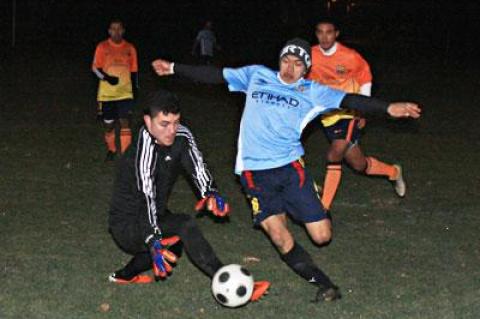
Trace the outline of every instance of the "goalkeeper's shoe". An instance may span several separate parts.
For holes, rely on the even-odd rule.
[[[257,301],[263,296],[268,293],[267,291],[271,285],[272,284],[268,281],[256,281],[258,282],[254,282],[254,287],[252,295],[250,299],[250,301]]]
[[[118,284],[147,284],[153,282],[153,278],[147,275],[137,275],[131,278],[127,279],[128,278],[122,278],[117,272],[113,272],[115,273],[110,274],[108,278],[109,281]]]
[[[334,286],[319,286],[314,302],[321,302],[325,301],[329,302],[334,301],[340,299],[342,297],[338,287]]]
[[[399,197],[404,197],[406,193],[406,185],[405,181],[403,177],[402,171],[402,167],[400,165],[396,164],[394,165],[392,165],[396,168],[397,172],[397,176],[395,180],[393,180],[394,185],[394,189],[396,193]]]

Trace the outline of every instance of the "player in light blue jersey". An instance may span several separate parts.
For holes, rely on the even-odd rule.
[[[160,76],[176,74],[204,83],[227,83],[230,91],[239,91],[246,94],[246,101],[241,120],[235,171],[240,177],[243,188],[252,205],[254,224],[262,228],[276,247],[285,263],[303,278],[319,287],[316,297],[318,301],[333,301],[341,296],[337,287],[313,261],[309,254],[296,242],[287,227],[287,214],[296,221],[304,224],[309,235],[316,244],[321,245],[328,243],[332,235],[332,226],[319,198],[315,183],[309,173],[305,170],[302,158],[304,151],[300,140],[301,134],[306,125],[317,116],[336,108],[347,108],[369,112],[385,112],[394,117],[406,117],[419,118],[420,110],[417,104],[405,102],[387,103],[376,99],[335,90],[303,78],[311,65],[310,44],[304,40],[296,38],[287,42],[280,53],[279,71],[275,71],[263,66],[255,65],[238,68],[225,68],[221,69],[210,66],[190,66],[159,59],[152,63],[155,70]]]

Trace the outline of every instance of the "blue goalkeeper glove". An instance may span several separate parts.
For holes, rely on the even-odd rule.
[[[174,236],[162,239],[157,235],[148,240],[147,246],[148,245],[153,264],[153,270],[156,281],[161,278],[166,278],[168,274],[172,273],[172,267],[169,263],[176,263],[177,259],[176,255],[168,250],[169,247],[175,244],[180,240],[180,236]]]
[[[195,207],[195,211],[199,211],[205,208],[210,211],[216,216],[221,217],[227,216],[230,211],[229,204],[225,202],[222,196],[215,192],[207,193],[205,197],[198,201]]]

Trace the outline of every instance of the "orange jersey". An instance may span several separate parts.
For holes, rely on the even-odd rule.
[[[307,78],[336,89],[339,89],[348,93],[359,93],[361,85],[372,82],[372,75],[368,64],[358,52],[337,42],[336,45],[336,51],[331,55],[325,55],[318,45],[312,47],[312,66]],[[354,118],[352,111],[341,110],[322,116],[322,122],[324,126],[329,126],[335,123],[340,119],[345,118]]]
[[[138,72],[137,52],[134,46],[130,43],[124,40],[118,44],[114,43],[110,38],[101,42],[97,46],[92,67],[100,68],[109,75],[118,77],[120,82],[116,85],[111,85],[105,81],[100,81],[99,84],[97,98],[98,101],[113,101],[133,98],[133,94],[131,76],[131,72]]]

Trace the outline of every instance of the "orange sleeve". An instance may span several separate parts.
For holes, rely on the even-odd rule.
[[[317,70],[318,68],[318,63],[319,65],[318,58],[319,60],[317,49],[314,47],[311,48],[312,60],[312,65],[310,69],[310,70],[306,76],[307,79],[314,81],[319,81],[320,78],[319,73]]]
[[[99,68],[103,68],[105,63],[105,58],[104,49],[102,45],[100,43],[96,48],[94,56],[94,61],[93,59],[92,67]]]
[[[357,54],[356,57],[358,67],[356,71],[356,77],[359,84],[359,85],[363,85],[363,84],[372,82],[372,76],[370,68],[367,62],[366,61],[361,55]]]
[[[138,72],[138,64],[137,53],[135,48],[132,44],[131,47],[131,55],[130,68],[130,72]]]

